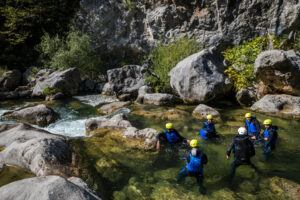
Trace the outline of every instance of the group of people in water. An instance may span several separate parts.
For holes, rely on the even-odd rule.
[[[250,113],[245,113],[245,126],[238,129],[238,133],[232,140],[226,152],[226,159],[230,158],[231,151],[234,151],[234,158],[231,165],[230,177],[232,178],[234,175],[237,167],[241,165],[249,165],[257,171],[259,170],[251,163],[250,158],[255,155],[255,151],[254,144],[260,144],[264,145],[264,150],[263,155],[266,160],[274,149],[278,138],[277,127],[273,125],[271,119],[264,120],[264,130],[261,135],[261,127],[259,121]],[[205,189],[203,186],[203,167],[208,161],[206,154],[200,151],[198,141],[197,139],[188,140],[181,136],[175,128],[174,128],[172,123],[167,123],[164,131],[157,135],[157,141],[156,148],[159,149],[162,144],[172,145],[187,144],[192,148],[181,157],[188,162],[183,170],[180,171],[176,181],[182,180],[185,176],[192,176],[196,178],[199,186],[199,191],[203,194],[205,194]],[[207,120],[203,124],[202,128],[199,133],[201,139],[208,140],[219,137],[214,124],[212,115],[206,115]]]

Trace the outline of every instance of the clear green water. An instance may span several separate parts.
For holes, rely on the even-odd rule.
[[[34,174],[31,173],[27,171],[17,167],[11,166],[6,166],[0,174],[0,187],[7,184],[12,182],[14,181],[21,180],[21,179],[34,177]]]
[[[238,128],[243,125],[244,115],[248,111],[237,106],[230,106],[220,105],[218,109],[222,116],[222,120],[216,123],[217,130],[222,136],[218,141],[200,141],[201,150],[208,155],[208,163],[204,169],[204,184],[208,193],[204,196],[200,194],[195,180],[189,177],[179,184],[175,183],[177,174],[185,165],[185,161],[179,159],[186,149],[171,152],[163,147],[159,152],[147,152],[131,150],[118,149],[117,144],[113,139],[75,139],[74,148],[81,152],[83,163],[82,167],[87,169],[91,175],[81,175],[87,182],[108,199],[207,199],[288,199],[288,192],[283,189],[278,189],[272,177],[281,177],[300,184],[300,138],[299,134],[300,126],[300,121],[282,119],[259,114],[255,114],[261,123],[265,118],[271,118],[274,125],[279,126],[279,139],[276,149],[270,159],[266,163],[262,158],[262,147],[256,147],[256,156],[251,160],[262,172],[261,176],[248,166],[242,166],[238,169],[233,182],[229,183],[228,176],[232,159],[226,160],[225,156],[226,149]],[[70,100],[65,101],[50,105],[63,116],[60,122],[56,123],[56,127],[48,127],[50,131],[70,136],[84,136],[84,124],[77,123],[81,120],[98,115],[96,111],[97,107],[88,106],[76,100]],[[200,139],[198,132],[203,122],[190,116],[172,121],[176,129],[185,137],[189,139]],[[150,127],[162,131],[165,125],[169,120],[145,117],[129,113],[128,118],[131,123],[138,128]],[[166,107],[148,106],[140,108],[133,108],[157,112],[162,112],[170,109]],[[106,167],[100,169],[95,167],[101,158],[107,160]],[[196,106],[181,106],[177,107],[190,113]],[[64,117],[69,122],[76,122],[70,125],[63,122]],[[74,132],[71,126],[76,126],[78,130]],[[64,129],[63,133],[58,131]]]

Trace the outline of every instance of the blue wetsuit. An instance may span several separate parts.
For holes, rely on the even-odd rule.
[[[265,139],[266,138],[269,140],[265,141],[265,144],[264,155],[266,159],[268,156],[271,152],[271,151],[275,149],[275,146],[277,142],[278,138],[277,128],[276,126],[272,126],[268,129],[265,129],[263,134]]]
[[[200,135],[200,137],[204,138],[202,139],[207,139],[213,137],[217,136],[216,135],[216,131],[215,128],[214,123],[209,123],[206,121],[205,123],[204,121],[202,128],[199,133]]]

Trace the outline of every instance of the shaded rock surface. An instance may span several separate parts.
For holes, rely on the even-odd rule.
[[[243,89],[239,90],[236,94],[236,99],[241,106],[243,106],[247,107],[252,105],[256,98],[255,93],[247,89]]]
[[[299,11],[300,5],[298,1],[278,1],[268,0],[246,1],[218,1],[212,0],[194,1],[184,1],[180,0],[166,1],[152,0],[130,1],[129,5],[122,1],[104,0],[95,1],[83,0],[80,5],[80,8],[77,14],[76,25],[80,30],[84,30],[91,35],[92,40],[95,47],[103,52],[116,55],[121,59],[133,53],[140,52],[147,52],[158,43],[162,41],[167,42],[179,37],[186,36],[196,38],[205,46],[213,46],[220,43],[239,44],[243,41],[255,37],[264,35],[267,32],[271,34],[279,35],[282,33],[291,33],[299,27],[300,16]]]
[[[0,90],[7,91],[11,91],[15,89],[21,83],[22,77],[22,73],[18,70],[12,70],[4,73],[0,78]]]
[[[77,94],[81,82],[80,73],[78,69],[76,68],[71,68],[64,71],[57,71],[53,72],[50,70],[43,70],[39,71],[36,75],[36,84],[34,87],[33,91],[32,96],[38,97],[45,96],[44,91],[46,88],[54,90],[54,93],[62,92],[65,96],[71,96]]]
[[[98,110],[98,112],[108,114],[112,113],[114,111],[126,106],[128,106],[132,103],[129,101],[125,101],[127,102],[115,102],[111,103],[101,106]]]
[[[59,117],[59,115],[51,108],[43,104],[39,105],[32,107],[25,108],[20,110],[14,111],[11,113],[4,114],[3,118],[13,119],[22,121],[41,126],[46,126],[56,121]]]
[[[170,109],[164,112],[160,112],[147,110],[135,110],[131,113],[138,115],[148,117],[160,118],[160,119],[164,120],[168,119],[169,120],[177,120],[186,117],[190,116],[190,113],[187,112],[179,109]]]
[[[288,51],[275,50],[266,51],[261,53],[257,58],[255,62],[255,66],[254,71],[256,78],[259,82],[259,90],[258,92],[260,96],[267,94],[276,94],[280,93],[300,96],[300,54],[299,54],[292,50]]]
[[[159,93],[152,93],[153,89],[148,86],[144,86],[139,89],[137,101],[138,101],[141,103],[159,105],[170,105],[183,102],[179,99],[179,98],[171,94]]]
[[[223,96],[228,92],[229,92],[232,86],[228,78],[224,74],[225,68],[223,64],[224,60],[223,56],[218,53],[215,48],[210,48],[201,51],[186,58],[178,63],[175,68],[172,69],[169,74],[170,76],[170,84],[173,89],[177,92],[182,99],[186,102],[195,103],[193,102],[203,103],[219,98]]]
[[[53,174],[57,174],[63,176],[68,176],[72,175],[76,173],[76,169],[72,165],[72,150],[68,146],[64,137],[56,135],[51,134],[45,131],[34,128],[28,125],[19,123],[20,124],[6,125],[8,124],[0,125],[0,146],[4,146],[6,148],[0,152],[0,163],[17,166],[28,170],[38,176],[44,176]]]
[[[203,119],[201,118],[206,118],[207,115],[213,115],[214,118],[220,118],[221,116],[219,112],[215,109],[211,107],[204,104],[200,104],[194,109],[192,114],[197,118]]]
[[[108,81],[104,86],[102,90],[102,94],[106,94],[110,95],[115,94],[118,96],[122,94],[129,94],[135,97],[136,99],[138,92],[139,88],[146,84],[145,83],[144,75],[146,71],[142,66],[136,65],[126,65],[121,68],[112,69],[107,71]]]
[[[59,200],[57,199],[65,200],[69,199],[76,200],[100,200],[101,198],[96,195],[92,190],[88,188],[87,184],[82,181],[81,179],[73,177],[68,180],[58,176],[48,176],[44,177],[38,177],[25,179],[11,183],[0,188],[0,194],[1,198],[5,199],[24,200],[38,200],[36,199],[45,200]]]
[[[276,116],[285,117],[300,118],[300,97],[293,96],[289,95],[266,95],[261,99],[251,106],[251,110],[252,110],[272,115]]]

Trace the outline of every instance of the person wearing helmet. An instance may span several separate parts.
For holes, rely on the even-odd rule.
[[[253,117],[251,113],[246,113],[245,116],[246,120],[245,121],[245,128],[247,129],[247,133],[251,138],[253,140],[259,139],[260,137],[260,125],[258,121],[254,115]]]
[[[217,136],[215,128],[213,121],[213,116],[211,115],[207,115],[207,121],[204,122],[202,128],[199,133],[200,133],[200,137],[202,137],[204,139],[212,138]]]
[[[227,150],[227,153],[226,158],[229,159],[232,149],[234,152],[234,158],[232,163],[232,167],[230,172],[230,176],[233,177],[235,173],[237,167],[244,164],[249,165],[257,171],[258,171],[256,167],[251,163],[250,158],[255,155],[255,151],[254,146],[249,137],[247,134],[247,129],[244,127],[240,127],[238,130],[238,135],[234,138],[233,139]]]
[[[192,176],[196,178],[199,186],[199,191],[203,194],[205,194],[205,189],[202,184],[203,184],[203,165],[207,164],[208,160],[206,154],[205,154],[199,150],[198,141],[194,139],[190,141],[190,145],[192,148],[191,150],[185,153],[182,157],[182,159],[186,160],[187,163],[185,168],[180,171],[178,176],[177,179],[178,182],[182,179],[187,176]]]
[[[185,143],[189,143],[189,140],[187,140],[182,136],[179,134],[177,130],[173,128],[173,124],[171,123],[167,123],[166,125],[166,129],[162,132],[157,135],[157,141],[156,148],[159,149],[162,143],[172,144]]]
[[[265,129],[263,135],[264,140],[265,144],[264,154],[263,154],[266,159],[268,158],[271,152],[271,151],[275,149],[275,146],[277,142],[278,137],[277,128],[277,127],[272,125],[272,120],[270,119],[265,119],[263,125],[264,123]]]

